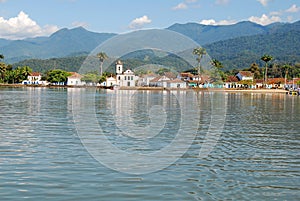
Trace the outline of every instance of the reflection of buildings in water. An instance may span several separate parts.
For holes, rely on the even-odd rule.
[[[79,105],[85,102],[85,101],[81,99],[85,96],[83,96],[83,92],[87,91],[86,90],[85,88],[67,88],[67,106],[68,114],[72,114],[72,103],[73,105],[72,101],[76,101],[78,104],[76,105]]]
[[[37,87],[29,87],[25,88],[27,89],[26,93],[28,94],[28,112],[30,115],[39,114],[41,113],[41,109],[42,95],[43,90],[45,90],[45,89]]]
[[[147,90],[143,91],[127,90],[116,90],[111,98],[112,100],[107,102],[107,106],[112,110],[116,118],[124,119],[124,121],[131,117],[140,118],[146,118],[149,114],[151,108],[159,107],[166,112],[169,113],[180,115],[181,110],[181,106],[180,104],[184,103],[188,103],[188,100],[186,100],[186,91],[151,91]]]

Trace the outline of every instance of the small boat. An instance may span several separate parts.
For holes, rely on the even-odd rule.
[[[299,96],[300,95],[299,91],[293,90],[291,90],[287,93],[290,95],[295,96]]]

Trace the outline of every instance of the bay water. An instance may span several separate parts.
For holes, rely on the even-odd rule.
[[[115,91],[78,88],[0,88],[0,200],[300,200],[300,97],[283,94],[265,93],[158,91]],[[98,155],[89,148],[90,141],[86,143],[83,137],[95,132],[95,141],[104,137],[118,150],[129,153],[128,157],[154,155],[146,161],[118,157],[112,150],[104,150],[105,145],[97,147],[106,157],[104,162],[103,155]],[[185,142],[173,143],[178,133],[186,135]],[[158,152],[169,145],[172,153]],[[91,125],[90,117],[95,117],[98,127]],[[148,134],[155,130],[154,135],[144,136]],[[101,132],[95,129],[101,127]]]

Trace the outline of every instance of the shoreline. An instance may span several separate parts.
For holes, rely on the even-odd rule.
[[[154,87],[121,87],[117,90],[139,90],[160,91],[166,90],[179,91],[183,91],[192,90],[197,91],[224,92],[233,92],[254,93],[283,93],[287,94],[288,92],[287,90],[281,89],[241,89],[233,88],[235,89],[221,88],[197,88],[187,89],[189,88],[183,89],[174,88]],[[91,88],[104,89],[111,90],[104,87],[96,86],[76,86],[56,85],[32,85],[12,84],[0,84],[0,88],[6,88],[4,87],[11,88],[61,88]]]

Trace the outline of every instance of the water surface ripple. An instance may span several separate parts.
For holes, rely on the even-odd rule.
[[[300,97],[294,97],[281,94],[235,93],[226,93],[227,107],[224,128],[218,142],[208,157],[199,159],[198,155],[210,123],[211,108],[208,101],[202,101],[198,109],[202,112],[196,138],[188,151],[177,161],[165,169],[154,173],[142,175],[132,175],[118,172],[110,169],[97,162],[87,151],[82,144],[78,136],[74,125],[72,112],[71,89],[25,88],[0,88],[0,200],[7,200],[300,200]],[[104,130],[111,139],[116,141],[116,146],[131,151],[148,151],[160,149],[172,140],[171,130],[178,128],[180,118],[175,115],[178,108],[169,111],[169,117],[165,130],[152,141],[141,145],[142,141],[135,143],[127,137],[117,135],[116,126],[111,115],[112,111],[106,109],[112,95],[105,91],[98,90],[96,98],[97,106],[97,115],[99,123],[105,126]],[[148,93],[140,92],[145,100],[159,104],[162,96],[162,92],[154,92]],[[145,107],[139,106],[135,107],[136,122],[147,125],[147,120],[141,121]],[[201,99],[206,99],[206,91],[195,94]],[[79,94],[87,94],[86,89],[76,89]]]

